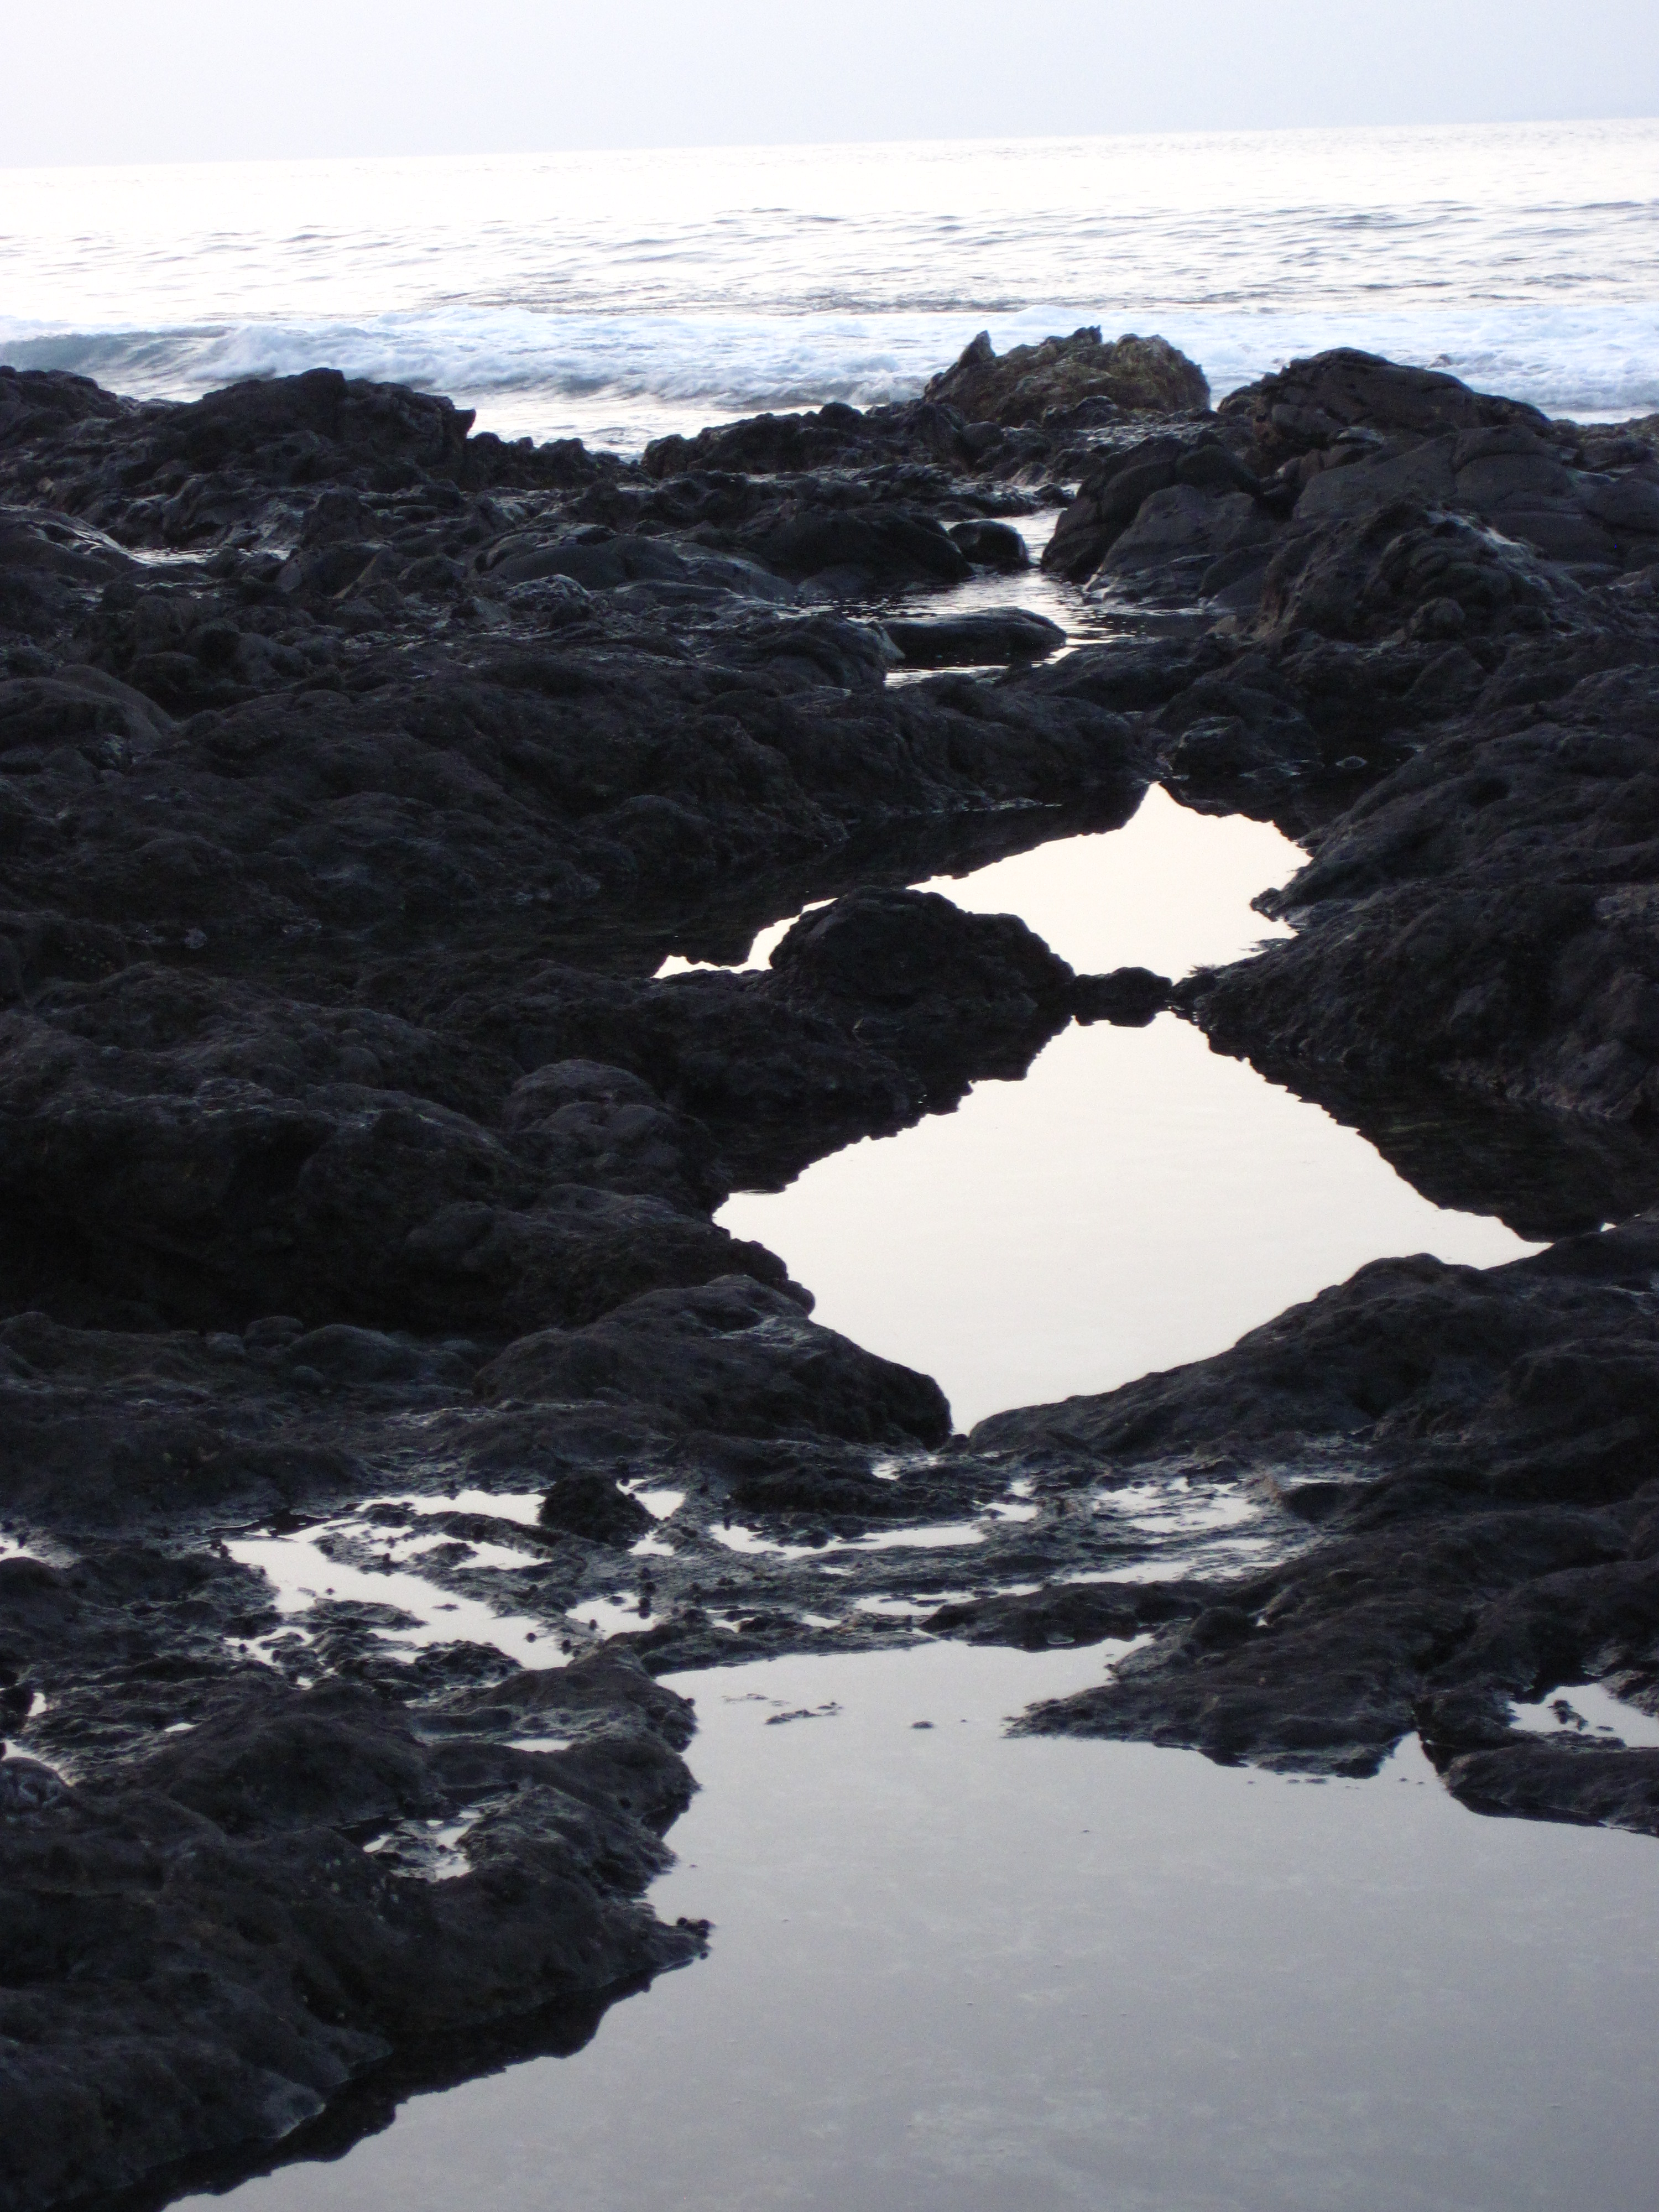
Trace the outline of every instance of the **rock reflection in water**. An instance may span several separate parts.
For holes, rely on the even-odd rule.
[[[1607,1832],[1479,1819],[1444,1796],[1413,1745],[1372,1781],[1310,1785],[1143,1747],[1002,1738],[1003,1713],[1099,1678],[1102,1651],[1019,1655],[939,1645],[849,1660],[793,1660],[676,1680],[698,1697],[700,1796],[674,1832],[682,1864],[653,1893],[659,1911],[710,1913],[718,1925],[710,1959],[613,2011],[589,2048],[563,2063],[528,2064],[405,2106],[394,2126],[336,2165],[292,2166],[231,2197],[233,2211],[576,2212],[621,2204],[640,2212],[1620,2212],[1648,2200],[1659,2139],[1649,2057],[1659,2021],[1659,1971],[1649,1940],[1659,1874],[1646,1841]]]
[[[1070,1028],[1053,1041],[1021,1084],[981,1083],[952,1115],[933,1115],[896,1138],[859,1143],[815,1164],[781,1194],[738,1194],[717,1217],[733,1233],[777,1250],[817,1297],[817,1317],[881,1353],[939,1377],[962,1426],[1004,1407],[1096,1391],[1224,1348],[1240,1334],[1377,1256],[1425,1249],[1449,1261],[1492,1266],[1530,1249],[1499,1224],[1425,1200],[1355,1132],[1208,1048],[1198,1031],[1169,1017],[1142,1031]],[[1250,898],[1292,875],[1304,856],[1271,824],[1194,814],[1155,787],[1123,829],[1074,837],[921,885],[975,913],[1014,912],[1081,973],[1139,964],[1171,975],[1236,959],[1286,928],[1255,913]],[[787,921],[757,939],[748,964],[763,968]]]
[[[886,1140],[866,1140],[816,1164],[780,1195],[738,1195],[717,1217],[735,1235],[766,1243],[817,1295],[816,1318],[885,1356],[937,1376],[962,1427],[1000,1408],[1108,1389],[1145,1373],[1220,1352],[1245,1332],[1378,1256],[1426,1251],[1449,1261],[1493,1266],[1532,1249],[1498,1221],[1437,1208],[1411,1188],[1360,1136],[1237,1062],[1213,1054],[1190,1025],[1165,1015],[1145,1031],[1071,1027],[1051,1042],[1022,1084],[981,1084],[959,1109]]]
[[[1249,902],[1265,887],[1284,884],[1305,862],[1305,854],[1271,824],[1237,816],[1212,818],[1179,805],[1162,787],[1153,786],[1123,827],[1071,836],[958,874],[918,878],[915,888],[943,895],[968,912],[1016,914],[1079,974],[1139,964],[1176,977],[1201,964],[1217,964],[1239,958],[1259,942],[1292,934],[1287,925],[1255,914]],[[762,969],[797,917],[789,916],[760,933],[742,967]],[[664,975],[712,963],[675,957],[663,963]]]

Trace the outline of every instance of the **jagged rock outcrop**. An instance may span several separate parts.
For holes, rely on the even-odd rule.
[[[923,396],[928,402],[955,407],[970,420],[1036,425],[1047,416],[1075,409],[1086,401],[1104,401],[1122,410],[1164,413],[1201,412],[1209,407],[1209,387],[1201,370],[1162,337],[1129,335],[1105,342],[1098,325],[996,355],[988,331],[978,333],[951,367],[930,380]]]

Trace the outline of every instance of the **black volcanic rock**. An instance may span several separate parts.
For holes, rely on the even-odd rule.
[[[860,508],[827,506],[798,507],[781,514],[764,529],[747,532],[745,539],[757,555],[785,578],[815,580],[852,597],[915,583],[951,584],[967,580],[970,572],[968,558],[933,517],[899,506]]]
[[[1032,565],[1025,540],[1018,529],[1006,523],[991,520],[977,520],[954,525],[948,533],[971,563],[1004,574],[1018,574]]]
[[[935,892],[860,890],[800,918],[772,953],[769,968],[785,1002],[820,1011],[850,1026],[861,1043],[884,1054],[921,1081],[933,1104],[959,1097],[971,1079],[1023,1073],[1035,1054],[1070,1018],[1073,972],[1014,915],[969,915]]]
[[[1099,326],[1089,326],[1064,338],[1055,337],[996,356],[988,332],[979,333],[952,367],[932,379],[924,396],[931,401],[956,407],[971,420],[1035,424],[1051,411],[1074,409],[1082,401],[1101,398],[1123,409],[1152,412],[1204,411],[1209,405],[1209,387],[1201,370],[1162,337],[1127,336],[1103,342]]]
[[[642,1405],[663,1420],[739,1435],[820,1434],[860,1441],[934,1443],[950,1434],[949,1407],[932,1380],[872,1354],[808,1320],[798,1302],[733,1275],[690,1291],[647,1293],[580,1331],[548,1330],[520,1340],[481,1372],[477,1388],[487,1401],[568,1401],[604,1397]]]
[[[1509,1703],[1610,1672],[1640,1700],[1659,1694],[1659,1577],[1651,1558],[1659,1325],[1651,1285],[1659,1231],[1647,1218],[1484,1274],[1425,1259],[1378,1262],[1210,1359],[1104,1395],[994,1418],[974,1432],[975,1447],[1030,1465],[1061,1438],[1076,1481],[1224,1449],[1236,1474],[1320,1528],[1319,1541],[1283,1565],[1182,1602],[1181,1622],[1103,1687],[1037,1711],[1032,1727],[1180,1743],[1282,1766],[1370,1772],[1401,1735],[1417,1725],[1457,1790],[1485,1810],[1504,1800],[1552,1818],[1603,1818],[1654,1829],[1656,1758],[1629,1753],[1619,1783],[1560,1758],[1536,1759],[1508,1719]]]
[[[1266,570],[1259,627],[1267,633],[1311,632],[1328,638],[1369,641],[1406,631],[1422,638],[1450,640],[1485,633],[1534,635],[1548,627],[1549,617],[1571,589],[1520,545],[1495,538],[1462,517],[1433,512],[1407,499],[1362,507],[1352,517],[1296,532],[1275,552]]]
[[[1149,501],[1166,493],[1190,495],[1195,512],[1206,514],[1215,502],[1241,498],[1254,502],[1261,489],[1256,475],[1210,429],[1163,433],[1121,447],[1109,447],[1081,480],[1075,500],[1062,514],[1042,556],[1042,567],[1076,581],[1094,573],[1115,544],[1130,531]]]
[[[1042,659],[1065,644],[1066,634],[1060,626],[1028,611],[1012,608],[979,611],[970,615],[912,620],[888,619],[882,627],[907,664],[917,667],[995,665]]]
[[[1072,1004],[1078,1021],[1085,1024],[1102,1020],[1116,1026],[1144,1027],[1170,1006],[1174,988],[1170,979],[1139,966],[1129,966],[1103,975],[1079,977],[1073,988]]]
[[[681,1962],[696,1954],[702,1930],[661,1929],[634,1900],[666,1858],[658,1837],[690,1793],[676,1747],[690,1733],[684,1708],[662,1716],[664,1693],[638,1676],[638,1702],[614,1662],[607,1662],[607,1709],[634,1771],[656,1777],[634,1813],[597,1782],[592,1755],[516,1753],[487,1733],[427,1743],[373,1697],[337,1688],[295,1692],[275,1678],[226,1685],[190,1729],[148,1756],[73,1790],[15,1787],[21,1760],[0,1761],[0,1862],[4,1875],[0,2118],[7,2136],[8,2203],[39,2207],[118,2191],[184,2157],[276,2141],[396,2045]],[[464,1807],[471,1812],[460,1878],[435,1883],[400,1865],[395,1841],[374,1856],[341,1832],[395,1838]]]
[[[1179,357],[1142,356],[1181,386],[1109,396],[1090,331],[1000,362],[970,348],[949,397],[751,420],[619,459],[477,434],[447,401],[319,371],[169,406],[53,374],[0,370],[0,2125],[19,2212],[140,2186],[159,2197],[380,2124],[391,2081],[459,2078],[514,2050],[574,2048],[615,1995],[700,1948],[640,1903],[686,1792],[687,1711],[642,1672],[951,1634],[1030,1647],[1148,1634],[1109,1682],[1037,1723],[1320,1770],[1366,1771],[1411,1727],[1471,1806],[1652,1829],[1656,1754],[1529,1735],[1510,1710],[1587,1679],[1659,1703],[1655,1501],[1655,831],[1659,500],[1655,426],[1561,424],[1438,375],[1346,353],[1295,364],[1209,413]],[[1145,1023],[1166,1005],[1359,1128],[1428,1195],[1565,1242],[1508,1269],[1388,1261],[1198,1365],[952,1436],[938,1386],[820,1326],[778,1258],[720,1230],[714,1207],[1024,1071],[1070,1019]],[[1297,934],[1221,971],[1076,976],[1021,924],[905,888],[1127,817],[1152,780],[1189,807],[1278,822],[1311,859],[1266,905]],[[956,618],[937,592],[1026,560],[1018,528],[1072,483],[1046,566],[1089,595],[1091,642],[1036,665],[1037,617]],[[414,1540],[432,1617],[330,1588],[326,1574],[403,1572]],[[855,1540],[973,1518],[945,1601],[930,1547]],[[309,1548],[302,1615],[246,1559],[280,1537]],[[449,1604],[507,1613],[510,1650],[442,1637]],[[666,1544],[634,1557],[642,1485],[675,1498]],[[1243,1555],[1198,1527],[1210,1502],[1257,1531]],[[1126,1484],[1170,1504],[1154,1516],[1089,1510]],[[739,970],[761,929],[795,916],[769,969]],[[592,1650],[621,1596],[642,1625]]]
[[[594,1470],[575,1470],[559,1477],[544,1497],[538,1517],[543,1528],[583,1537],[592,1541],[624,1549],[653,1527],[653,1515],[613,1481]]]
[[[1548,420],[1526,404],[1474,392],[1447,372],[1396,363],[1356,349],[1343,347],[1298,361],[1230,394],[1216,410],[1221,422],[1246,429],[1261,466],[1272,469],[1288,459],[1328,447],[1346,433],[1400,434],[1421,439],[1443,434],[1519,425],[1547,433]]]
[[[1182,995],[1216,1043],[1277,1066],[1340,1068],[1345,1081],[1431,1074],[1462,1092],[1633,1130],[1650,1127],[1656,1048],[1646,1010],[1659,978],[1659,949],[1652,939],[1654,719],[1659,709],[1659,636],[1635,634],[1627,643],[1633,666],[1584,678],[1563,696],[1512,709],[1498,704],[1427,745],[1316,842],[1316,859],[1280,895],[1279,906],[1302,919],[1300,933],[1235,969],[1195,978]],[[1564,656],[1540,654],[1531,665],[1553,691]],[[1552,865],[1540,871],[1537,855],[1547,842]],[[1502,698],[1502,675],[1486,691]]]

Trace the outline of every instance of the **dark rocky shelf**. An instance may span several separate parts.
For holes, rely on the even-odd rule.
[[[1308,1772],[1369,1773],[1413,1729],[1459,1798],[1480,1810],[1659,1831],[1659,1752],[1524,1733],[1510,1706],[1591,1679],[1659,1708],[1659,423],[1582,427],[1353,352],[1297,363],[1211,410],[1193,365],[1084,332],[1001,363],[978,344],[914,404],[756,420],[615,458],[480,435],[448,402],[320,370],[179,405],[127,402],[70,375],[0,370],[0,2103],[4,2212],[166,2198],[197,2179],[379,2124],[398,2083],[458,2079],[516,2049],[574,2049],[615,1995],[696,1956],[707,1935],[641,1902],[690,1793],[693,1713],[659,1675],[770,1653],[867,1648],[914,1630],[1024,1646],[1147,1637],[1106,1686],[1030,1714],[1029,1729],[1144,1739]],[[1148,1021],[1172,991],[1144,969],[1079,977],[1025,927],[906,886],[1127,817],[1152,782],[1189,807],[1278,822],[1313,858],[1270,902],[1296,936],[1172,990],[1213,1045],[1354,1125],[1436,1202],[1497,1214],[1549,1249],[1494,1271],[1383,1261],[1206,1362],[956,1433],[938,1386],[820,1327],[780,1260],[712,1218],[732,1190],[777,1188],[825,1153],[951,1109],[976,1080],[1014,1077],[1071,1020]],[[372,1571],[418,1521],[434,1585],[537,1623],[538,1664],[467,1636],[407,1644],[399,1608],[324,1592],[297,1616],[239,1548],[285,1532]],[[1024,567],[1021,521],[1060,509],[1042,566],[1113,607],[1117,635],[1068,650],[1031,614],[930,615],[915,596]],[[1248,1571],[1088,1506],[1135,1485],[1235,1501],[1267,1544]],[[940,1606],[925,1551],[870,1536],[973,1522],[972,1590]],[[738,963],[758,931],[813,903],[761,971],[657,975],[666,956]],[[654,1492],[676,1493],[673,1549],[633,1553]],[[628,1582],[636,1618],[604,1634],[580,1614]],[[447,1498],[546,1495],[535,1522]],[[1157,1560],[1160,1580],[1077,1581]]]

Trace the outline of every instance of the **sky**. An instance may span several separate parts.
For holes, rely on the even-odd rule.
[[[277,7],[236,5],[234,0],[58,0],[7,9],[0,167],[558,150],[603,147],[808,143],[1659,115],[1659,0],[283,0]]]

